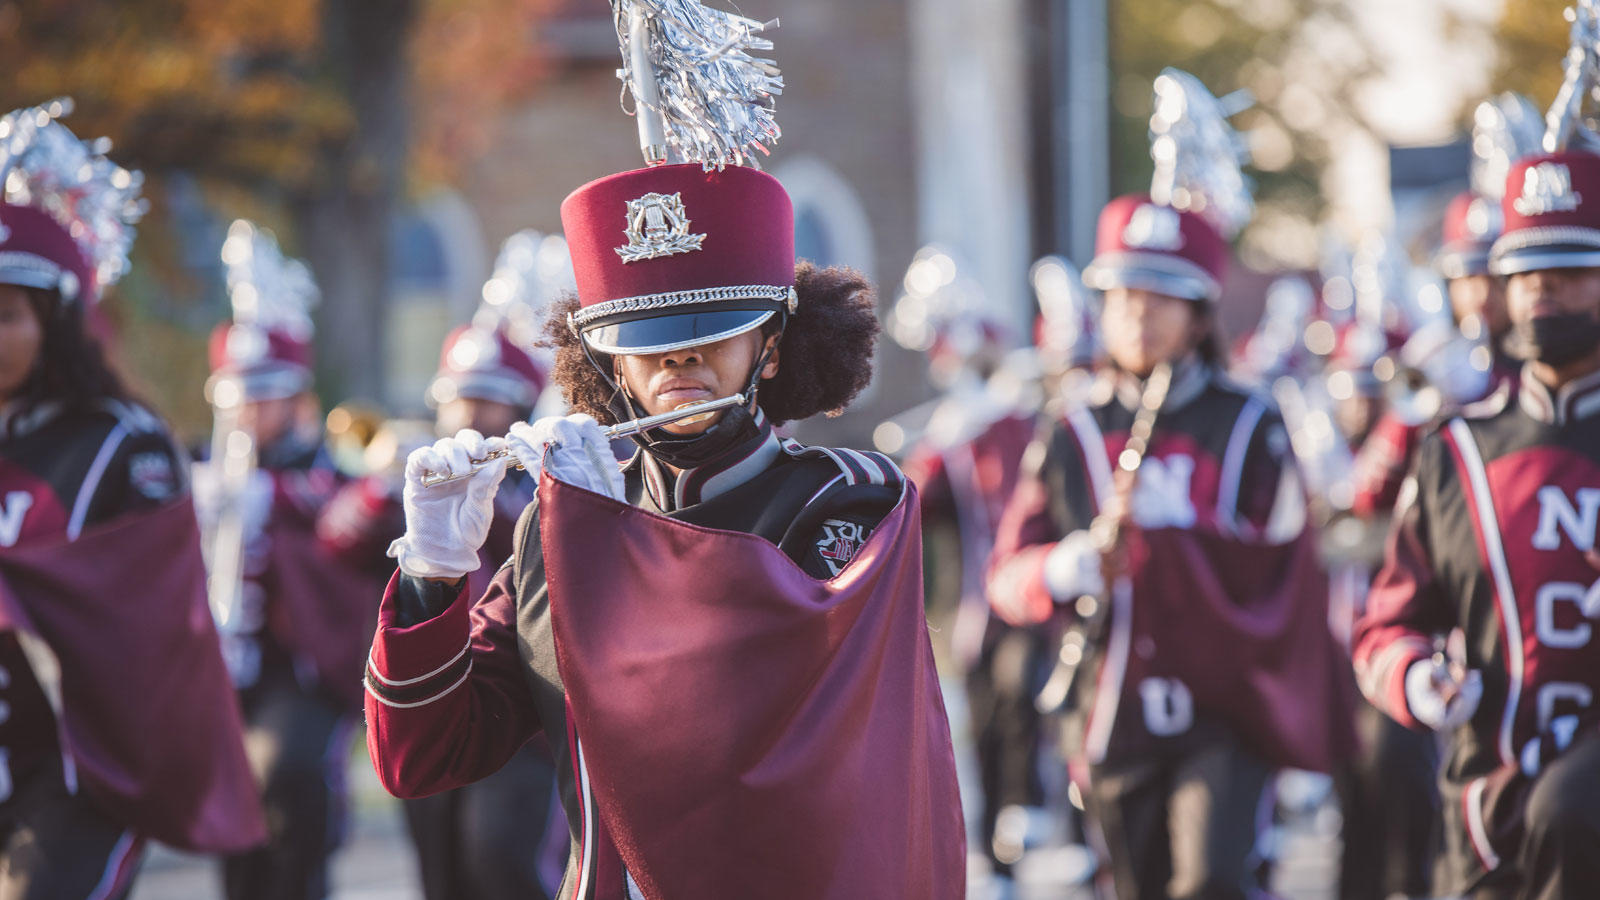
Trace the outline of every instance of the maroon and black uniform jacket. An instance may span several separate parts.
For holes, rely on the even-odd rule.
[[[941,518],[954,522],[960,541],[960,597],[950,644],[965,667],[974,664],[991,630],[992,619],[985,592],[985,572],[1001,516],[1015,486],[1022,456],[1036,429],[1035,417],[1014,411],[996,418],[993,410],[976,408],[948,410],[950,414],[976,423],[953,427],[954,435],[939,434],[943,407],[930,424],[930,436],[911,453],[906,462],[906,475],[918,486],[924,520]],[[985,398],[979,396],[964,402],[980,405]]]
[[[1594,552],[1600,505],[1600,374],[1591,375],[1553,392],[1524,372],[1516,392],[1507,386],[1444,424],[1422,441],[1413,473],[1402,492],[1383,567],[1374,584],[1352,651],[1365,696],[1403,724],[1419,727],[1405,700],[1405,672],[1413,662],[1430,657],[1445,634],[1457,627],[1465,633],[1466,667],[1483,672],[1483,699],[1471,720],[1452,735],[1442,777],[1458,791],[1458,817],[1486,869],[1497,859],[1489,839],[1499,825],[1485,814],[1486,792],[1496,771],[1514,770],[1527,743],[1550,736],[1553,721],[1572,716],[1586,729],[1597,724],[1595,697],[1600,691],[1600,643],[1594,639],[1595,598],[1600,559]]]
[[[500,569],[483,596],[397,574],[385,594],[366,678],[369,749],[383,784],[398,797],[418,797],[462,786],[493,773],[521,746],[542,731],[557,761],[558,785],[572,834],[572,852],[559,896],[579,900],[621,900],[622,873],[616,852],[583,830],[595,812],[586,806],[570,724],[568,701],[558,667],[537,502],[530,503],[519,521],[514,558]],[[638,453],[625,469],[626,497],[636,506],[696,525],[757,535],[776,545],[814,579],[837,575],[903,495],[903,477],[890,461],[878,454],[805,447],[777,437],[764,423],[760,434],[719,461],[673,476],[646,453]],[[671,772],[639,773],[640,778],[672,778]]]
[[[0,546],[12,547],[35,542],[77,538],[86,528],[134,511],[154,509],[175,500],[186,487],[179,453],[158,417],[133,405],[108,401],[91,410],[64,412],[52,405],[17,414],[0,414]],[[61,755],[54,714],[14,631],[0,632],[0,811],[20,786],[38,778],[75,780],[72,763]]]
[[[1303,552],[1284,553],[1306,541],[1305,504],[1282,421],[1270,402],[1233,384],[1212,368],[1191,360],[1178,365],[1132,497],[1131,576],[1110,587],[1110,620],[1084,662],[1087,677],[1077,679],[1073,704],[1091,764],[1151,750],[1164,738],[1186,734],[1198,720],[1220,721],[1255,736],[1248,724],[1260,724],[1261,755],[1271,758],[1294,707],[1332,702],[1330,674],[1317,667],[1314,682],[1278,712],[1242,708],[1248,701],[1230,702],[1235,682],[1285,684],[1289,661],[1275,657],[1267,637],[1282,629],[1318,654],[1335,653],[1326,626],[1326,588]],[[990,597],[998,612],[1017,625],[1073,616],[1073,597],[1053,597],[1044,577],[1046,558],[1058,541],[1089,526],[1111,494],[1112,472],[1141,400],[1141,385],[1131,377],[1103,373],[1087,399],[1047,425],[1025,457],[1023,474],[1003,518],[990,570]],[[1272,624],[1234,622],[1274,609]],[[1327,763],[1319,758],[1299,765],[1319,768]],[[1321,756],[1316,747],[1301,746],[1312,758]],[[1254,651],[1241,644],[1257,639]]]

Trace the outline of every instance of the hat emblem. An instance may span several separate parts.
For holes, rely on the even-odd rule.
[[[1184,239],[1181,229],[1181,217],[1173,208],[1144,203],[1136,209],[1124,229],[1122,237],[1124,244],[1131,248],[1164,251],[1177,251],[1183,247]]]
[[[680,192],[672,194],[649,193],[627,204],[626,224],[627,246],[615,248],[623,262],[628,263],[699,251],[706,234],[689,234],[689,222]]]
[[[1499,206],[1483,197],[1475,197],[1468,207],[1464,223],[1468,234],[1475,238],[1481,239],[1492,236],[1502,228]]]
[[[1566,212],[1576,210],[1583,197],[1572,189],[1570,170],[1566,165],[1552,162],[1541,162],[1525,170],[1520,196],[1513,203],[1514,211],[1523,216],[1535,216],[1555,212]]]

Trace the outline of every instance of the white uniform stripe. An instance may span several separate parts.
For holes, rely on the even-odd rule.
[[[400,702],[389,700],[367,686],[367,693],[384,705],[398,709],[416,708],[436,701],[449,694],[464,683],[469,677],[473,666],[470,662],[462,676],[445,689],[429,697],[418,701],[408,702]]]
[[[129,856],[135,849],[138,840],[131,831],[124,831],[115,844],[108,857],[101,879],[85,900],[107,900],[119,886],[119,882],[123,867]]]
[[[1517,603],[1510,577],[1496,512],[1487,481],[1486,470],[1473,435],[1464,420],[1452,419],[1448,427],[1465,466],[1472,488],[1476,517],[1485,547],[1504,626],[1509,666],[1510,684],[1503,712],[1498,744],[1502,762],[1510,765],[1518,761],[1512,747],[1512,729],[1523,688],[1524,668],[1523,642]]]
[[[583,815],[583,839],[579,881],[577,887],[576,900],[587,900],[597,832],[596,825],[596,813],[592,800],[591,789],[582,742],[574,735],[579,771],[579,786]]]
[[[1113,487],[1112,470],[1103,435],[1089,411],[1080,407],[1068,414],[1067,419],[1075,434],[1082,449],[1097,510],[1104,507],[1110,496]]]
[[[1257,398],[1251,397],[1238,415],[1223,458],[1216,510],[1218,523],[1237,528],[1237,504],[1247,452],[1252,438],[1265,410],[1265,405]]]
[[[392,680],[380,673],[369,651],[368,669],[375,678],[384,685],[394,687],[402,687],[421,682],[438,675],[459,661],[470,650],[470,641],[468,641],[459,652],[448,661],[428,673],[409,679]]]
[[[72,514],[67,527],[66,535],[69,540],[74,540],[80,536],[90,508],[104,474],[117,450],[128,435],[128,429],[120,422],[108,434],[90,467],[77,493]]]
[[[869,483],[874,484],[884,484],[885,480],[881,468],[877,465],[864,454],[849,448],[840,448],[842,452],[855,462],[866,472]]]
[[[1487,871],[1492,871],[1500,867],[1500,859],[1490,843],[1482,812],[1482,796],[1486,787],[1486,778],[1478,778],[1470,783],[1463,794],[1463,804],[1469,839],[1475,852]]]

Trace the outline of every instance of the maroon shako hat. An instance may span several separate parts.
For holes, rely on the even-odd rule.
[[[209,358],[212,374],[205,386],[205,398],[216,407],[230,408],[240,403],[288,398],[311,389],[314,327],[309,312],[320,295],[306,264],[283,255],[273,234],[241,219],[231,224],[221,250],[233,313],[231,320],[214,328],[209,341]]]
[[[1154,82],[1154,110],[1150,122],[1151,155],[1155,165],[1150,193],[1120,196],[1105,206],[1098,221],[1095,256],[1083,271],[1083,283],[1092,289],[1139,288],[1182,299],[1210,302],[1220,297],[1230,255],[1229,240],[1243,228],[1253,213],[1252,187],[1240,168],[1248,154],[1242,139],[1227,120],[1242,108],[1232,97],[1217,99],[1196,77],[1169,67]]]
[[[1568,150],[1536,156],[1516,162],[1508,175],[1502,209],[1505,230],[1492,246],[1488,267],[1493,274],[1508,275],[1543,269],[1600,267],[1600,156],[1585,152]]]
[[[1102,291],[1120,287],[1144,289],[1183,299],[1213,301],[1220,295],[1228,264],[1229,246],[1217,229],[1200,214],[1157,203],[1147,195],[1130,195],[1116,198],[1103,209],[1098,222],[1095,256],[1082,274],[1085,286]]]
[[[64,98],[36,107],[15,110],[0,118],[0,223],[0,283],[56,291],[63,302],[93,304],[107,287],[127,271],[135,224],[143,216],[142,175],[119,167],[105,156],[109,141],[82,142],[58,120],[72,111],[72,101]]]
[[[593,351],[608,354],[659,353],[717,341],[754,329],[776,315],[795,311],[793,206],[783,187],[772,176],[740,165],[706,171],[699,163],[647,167],[602,178],[577,189],[562,203],[561,218],[570,249],[580,306],[569,322]]]
[[[669,15],[652,4],[622,2],[616,8],[624,90],[632,99],[646,168],[600,178],[575,190],[562,204],[561,217],[572,260],[580,307],[568,321],[588,350],[603,354],[655,354],[718,341],[752,330],[773,318],[795,312],[794,210],[787,194],[775,178],[747,166],[749,149],[761,152],[781,134],[773,117],[772,99],[784,85],[775,64],[753,54],[771,49],[763,23],[687,1]]]
[[[427,401],[430,406],[437,406],[460,398],[498,402],[522,409],[533,409],[547,381],[547,371],[528,352],[513,342],[503,329],[488,329],[468,324],[453,330],[444,342],[438,371],[428,390]]]

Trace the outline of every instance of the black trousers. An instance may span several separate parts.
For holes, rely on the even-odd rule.
[[[1360,703],[1355,714],[1361,751],[1335,779],[1343,817],[1340,897],[1344,900],[1384,900],[1396,894],[1412,897],[1428,896],[1439,831],[1439,802],[1435,786],[1438,748],[1433,734],[1406,729],[1370,704]]]
[[[68,795],[57,768],[47,777],[35,777],[20,787],[0,815],[0,900],[119,900],[129,895],[144,849],[144,840],[100,813],[84,795]]]
[[[1600,896],[1600,733],[1590,728],[1566,751],[1544,766],[1528,787],[1522,806],[1522,821],[1513,846],[1495,846],[1499,866],[1486,873],[1468,828],[1461,785],[1447,785],[1444,793],[1446,890],[1476,900],[1575,900]]]
[[[327,695],[296,683],[292,672],[275,668],[265,672],[261,683],[241,693],[247,755],[261,793],[268,831],[268,844],[255,850],[225,858],[223,866],[224,889],[228,900],[321,900],[328,891],[328,859],[343,837],[346,801],[345,778],[355,720]]]
[[[1041,723],[1034,702],[1040,658],[1045,654],[1045,639],[1039,629],[1013,629],[993,620],[978,661],[966,678],[971,724],[983,795],[981,839],[995,873],[1009,874],[1010,862],[996,858],[993,838],[999,811],[1009,805],[1040,805],[1042,792],[1037,771]]]
[[[474,784],[429,797],[404,801],[405,816],[417,851],[425,900],[546,900],[559,886],[568,855],[568,831],[555,789],[553,762],[541,739],[520,749],[500,771]]]
[[[1201,720],[1189,733],[1163,741],[1159,750],[1090,767],[1089,812],[1099,824],[1110,856],[1110,867],[1118,900],[1245,900],[1254,883],[1253,860],[1262,795],[1271,771],[1222,726]]]

